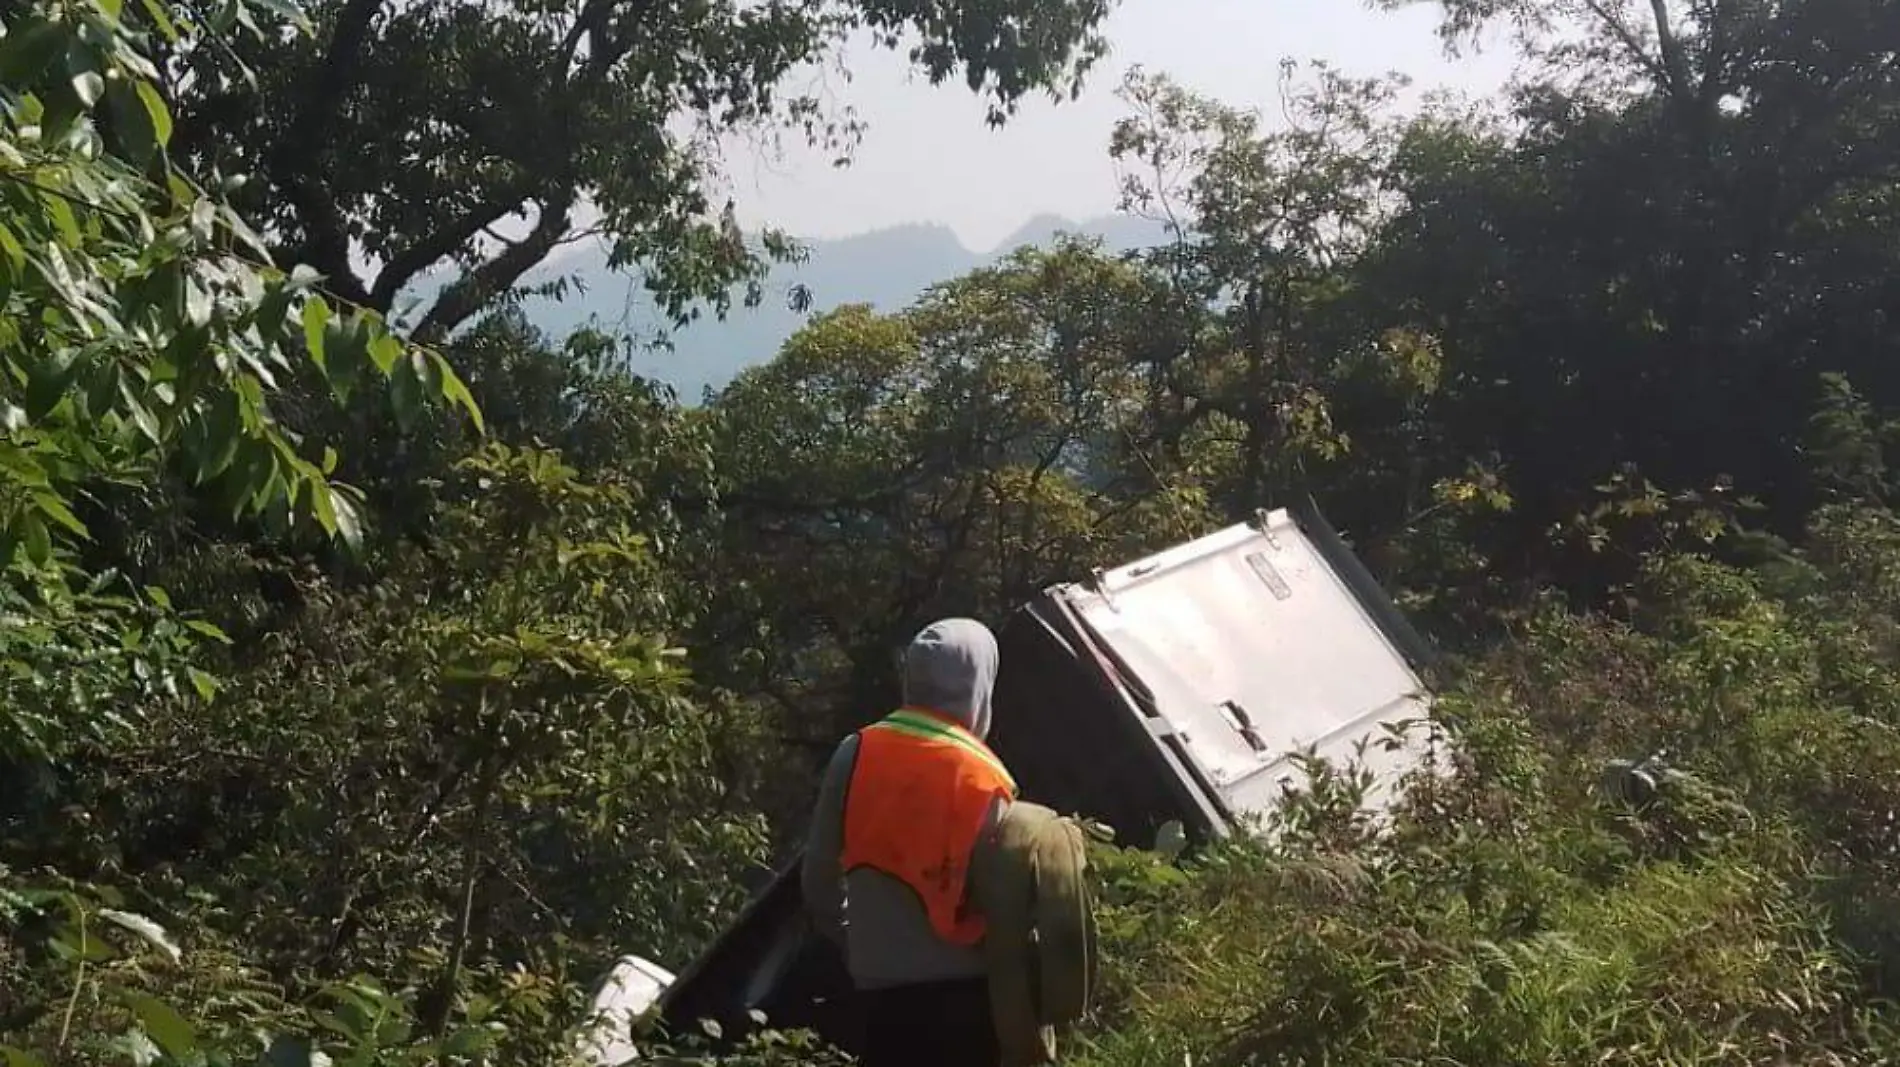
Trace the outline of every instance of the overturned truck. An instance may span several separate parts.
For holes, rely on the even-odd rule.
[[[1302,776],[1301,750],[1339,762],[1354,758],[1386,787],[1417,756],[1415,746],[1389,744],[1388,725],[1426,714],[1431,651],[1332,528],[1311,507],[1274,511],[1080,582],[1052,587],[1011,615],[997,633],[1001,652],[991,743],[1017,777],[1026,798],[1110,824],[1122,843],[1150,847],[1164,824],[1177,823],[1198,841],[1238,831],[1267,813]],[[765,1018],[779,1028],[811,1028],[846,1051],[857,1051],[861,1024],[841,958],[805,919],[795,856],[707,951],[666,987],[658,1006],[665,1028],[678,1034],[710,1019],[729,1037]]]

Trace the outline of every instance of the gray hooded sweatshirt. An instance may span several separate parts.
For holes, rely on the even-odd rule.
[[[803,894],[818,930],[843,948],[854,985],[865,990],[983,976],[986,972],[980,947],[957,946],[941,939],[931,926],[920,898],[901,879],[864,867],[845,874],[840,868],[845,797],[858,753],[855,733],[840,744],[824,773],[806,846],[801,874]],[[933,624],[916,635],[903,658],[904,703],[954,718],[982,739],[990,727],[990,702],[999,654],[994,636],[983,624],[967,619],[948,619]],[[983,833],[991,834],[1006,803],[1000,799],[991,807]]]

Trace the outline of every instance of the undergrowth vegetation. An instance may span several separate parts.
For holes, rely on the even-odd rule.
[[[1628,619],[1544,609],[1524,619],[1517,639],[1475,662],[1443,702],[1441,759],[1411,787],[1392,825],[1376,830],[1357,820],[1350,773],[1291,800],[1271,845],[1231,844],[1181,867],[1114,857],[1107,924],[1114,985],[1088,1046],[1087,1063],[1835,1063],[1884,1064],[1900,1053],[1892,1006],[1900,944],[1893,894],[1900,788],[1891,590],[1900,570],[1892,513],[1844,507],[1819,514],[1803,551],[1750,571],[1683,556],[1658,557],[1631,591],[1642,611]]]
[[[0,6],[0,1067],[567,1064],[595,982],[627,953],[683,970],[797,841],[819,759],[897,699],[893,651],[926,620],[956,613],[996,621],[1036,591],[1299,500],[1313,499],[1453,661],[1429,730],[1433,760],[1383,822],[1358,811],[1368,781],[1353,767],[1325,768],[1262,835],[1179,857],[1101,850],[1106,988],[1069,1052],[1085,1064],[1864,1064],[1900,1062],[1900,652],[1899,384],[1900,88],[1893,4],[1714,1],[1690,6],[1446,0],[1447,44],[1509,22],[1526,63],[1520,83],[1496,101],[1405,104],[1405,80],[1286,63],[1276,121],[1131,70],[1110,151],[1128,209],[1165,225],[1161,246],[1119,257],[1079,238],[1014,251],[897,309],[831,306],[697,407],[625,369],[636,339],[597,326],[551,339],[526,310],[573,280],[530,282],[563,244],[597,236],[673,325],[762,298],[765,267],[800,250],[715,204],[721,136],[796,137],[847,156],[861,125],[790,76],[865,38],[979,94],[999,124],[1031,93],[1070,94],[1103,54],[1108,1],[428,0],[24,0]],[[840,1064],[812,1035],[763,1032],[730,1049],[690,1033],[643,1046],[657,1063]]]

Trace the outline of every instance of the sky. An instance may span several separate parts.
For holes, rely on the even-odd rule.
[[[852,79],[825,78],[826,93],[853,106],[869,128],[851,166],[837,170],[823,153],[794,146],[777,155],[738,141],[726,145],[729,191],[746,228],[771,224],[806,239],[837,238],[908,223],[949,225],[971,251],[987,251],[1038,214],[1056,214],[1077,222],[1112,212],[1116,202],[1115,174],[1106,150],[1113,125],[1126,112],[1113,91],[1130,66],[1141,65],[1228,104],[1277,113],[1278,64],[1282,58],[1325,59],[1346,73],[1363,77],[1396,70],[1414,78],[1414,92],[1441,87],[1481,96],[1504,86],[1514,61],[1502,39],[1456,61],[1447,57],[1434,31],[1439,10],[1428,3],[1388,12],[1370,9],[1362,0],[1121,0],[1107,27],[1112,52],[1093,72],[1080,100],[1055,104],[1037,96],[1001,131],[985,127],[983,102],[956,82],[937,87],[909,73],[903,55],[858,47],[846,56]]]

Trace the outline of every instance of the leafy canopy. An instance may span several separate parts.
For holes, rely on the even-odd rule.
[[[789,132],[847,157],[861,130],[850,112],[834,110],[800,73],[838,65],[848,43],[903,48],[934,84],[958,76],[989,100],[991,122],[1001,122],[1032,91],[1072,95],[1105,46],[1098,32],[1112,0],[1028,0],[1006,4],[957,0],[561,0],[487,4],[322,0],[311,7],[320,32],[299,38],[249,37],[233,49],[197,48],[175,55],[181,153],[202,168],[244,170],[262,179],[245,201],[274,239],[329,275],[344,295],[385,312],[436,267],[453,271],[418,314],[417,334],[439,339],[490,305],[564,242],[599,233],[610,243],[614,266],[637,267],[665,311],[683,323],[702,299],[723,312],[736,285],[756,282],[764,260],[794,251],[782,234],[767,233],[762,249],[747,240],[718,194],[718,141],[733,133],[769,143]],[[358,246],[375,266],[366,275],[349,258]]]

